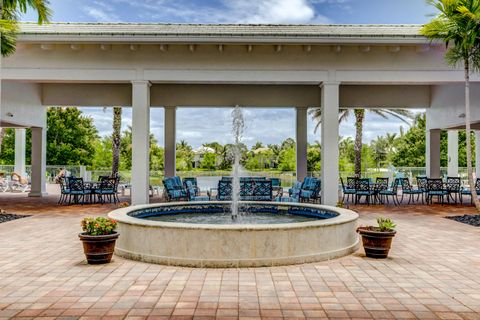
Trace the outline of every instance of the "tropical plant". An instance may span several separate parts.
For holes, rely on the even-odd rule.
[[[355,117],[355,136],[354,151],[355,155],[354,164],[354,172],[356,176],[360,176],[361,174],[362,153],[363,127],[366,109],[362,108],[339,108],[339,122],[345,121],[353,113]],[[388,109],[372,108],[367,110],[387,120],[390,116],[396,118],[408,124],[409,124],[408,120],[413,118],[411,111],[404,109]],[[309,112],[317,123],[315,129],[315,133],[321,125],[322,114],[321,116],[321,108],[313,108]]]
[[[396,225],[390,218],[386,218],[380,217],[378,218],[377,219],[378,227],[380,231],[388,231],[386,232],[392,231],[395,229]]]
[[[19,15],[27,12],[29,8],[35,10],[38,15],[38,24],[48,23],[52,13],[49,7],[49,0],[2,0],[0,3],[0,36],[1,40],[0,47],[2,56],[5,57],[14,53],[16,45],[16,34],[18,31],[18,21]]]
[[[451,65],[457,66],[462,63],[464,68],[465,88],[465,108],[466,138],[467,170],[470,188],[477,211],[480,211],[480,203],[474,185],[473,172],[471,163],[472,155],[470,131],[471,133],[470,102],[470,74],[472,70],[478,70],[480,67],[480,0],[429,0],[428,2],[438,10],[438,15],[421,29],[421,34],[432,40],[440,40],[446,43],[447,51],[445,57],[447,62]]]

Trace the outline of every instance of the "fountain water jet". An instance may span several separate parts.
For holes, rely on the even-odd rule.
[[[244,117],[242,108],[237,105],[232,112],[232,131],[234,138],[233,152],[234,154],[233,177],[232,186],[232,194],[231,215],[232,219],[236,219],[238,215],[239,210],[240,186],[240,172],[241,142],[245,125]]]

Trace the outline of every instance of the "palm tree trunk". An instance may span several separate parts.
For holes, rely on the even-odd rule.
[[[480,211],[480,202],[478,198],[476,190],[476,186],[473,175],[472,164],[471,136],[470,113],[470,89],[469,66],[469,60],[465,59],[464,67],[465,69],[465,110],[466,132],[466,143],[467,169],[468,177],[471,193],[472,198],[476,208],[479,213]]]
[[[354,164],[354,172],[356,177],[361,177],[361,169],[362,147],[363,128],[363,124],[365,113],[365,109],[354,109],[355,119],[355,128],[356,132],[354,148],[355,159]]]
[[[122,107],[113,107],[113,123],[112,146],[112,175],[118,174],[119,167],[120,153],[121,126],[122,116]]]
[[[1,153],[2,149],[3,140],[5,132],[4,128],[0,128],[0,151]]]

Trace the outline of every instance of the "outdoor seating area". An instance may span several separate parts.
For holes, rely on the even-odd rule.
[[[115,203],[119,202],[118,193],[119,177],[100,176],[98,181],[86,181],[82,178],[71,176],[69,177],[63,177],[59,179],[61,196],[58,201],[59,204],[86,204],[99,203],[103,204],[108,203]]]
[[[340,182],[342,190],[342,202],[358,204],[362,202],[368,204],[389,204],[391,199],[394,205],[399,205],[404,203],[404,199],[409,204],[417,203],[428,204],[436,203],[445,204],[445,203],[460,204],[464,203],[464,195],[469,197],[471,204],[472,199],[470,187],[462,185],[460,177],[433,178],[429,178],[420,175],[416,179],[416,187],[412,184],[409,178],[396,178],[390,183],[389,178],[381,177],[377,177],[374,183],[372,179],[366,178],[347,177],[346,182],[340,177]],[[480,191],[480,178],[476,178],[475,189]]]

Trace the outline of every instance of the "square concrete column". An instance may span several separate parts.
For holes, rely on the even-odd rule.
[[[339,123],[338,119],[339,107],[339,83],[324,83],[321,87],[322,91],[321,96],[321,111],[322,115],[321,134],[321,143],[322,147],[321,152],[322,192],[322,200],[323,204],[335,206],[338,200],[339,166],[339,151],[338,147],[339,133]]]
[[[447,176],[452,177],[457,177],[458,175],[458,131],[456,130],[449,130],[448,133],[448,165]]]
[[[176,107],[165,107],[165,118],[164,131],[165,143],[164,166],[164,177],[172,177],[176,175]]]
[[[426,144],[427,160],[426,158],[427,164],[427,176],[430,178],[441,178],[440,171],[440,145],[441,129],[432,129],[427,131],[426,137],[427,139]]]
[[[46,129],[37,127],[31,129],[32,133],[31,144],[32,142],[31,153],[31,190],[28,197],[41,197],[47,195],[46,190]]]
[[[149,171],[150,159],[149,155],[150,149],[150,85],[148,81],[132,81],[132,163],[131,194],[131,201],[133,205],[145,204],[149,204]]]
[[[20,175],[24,177],[26,176],[25,166],[26,152],[26,129],[22,128],[18,129],[15,129],[15,160],[14,171]]]
[[[307,107],[297,107],[296,110],[296,176],[298,181],[303,181],[307,174]]]
[[[480,131],[476,130],[475,131],[475,170],[476,178],[479,178],[480,176]]]

